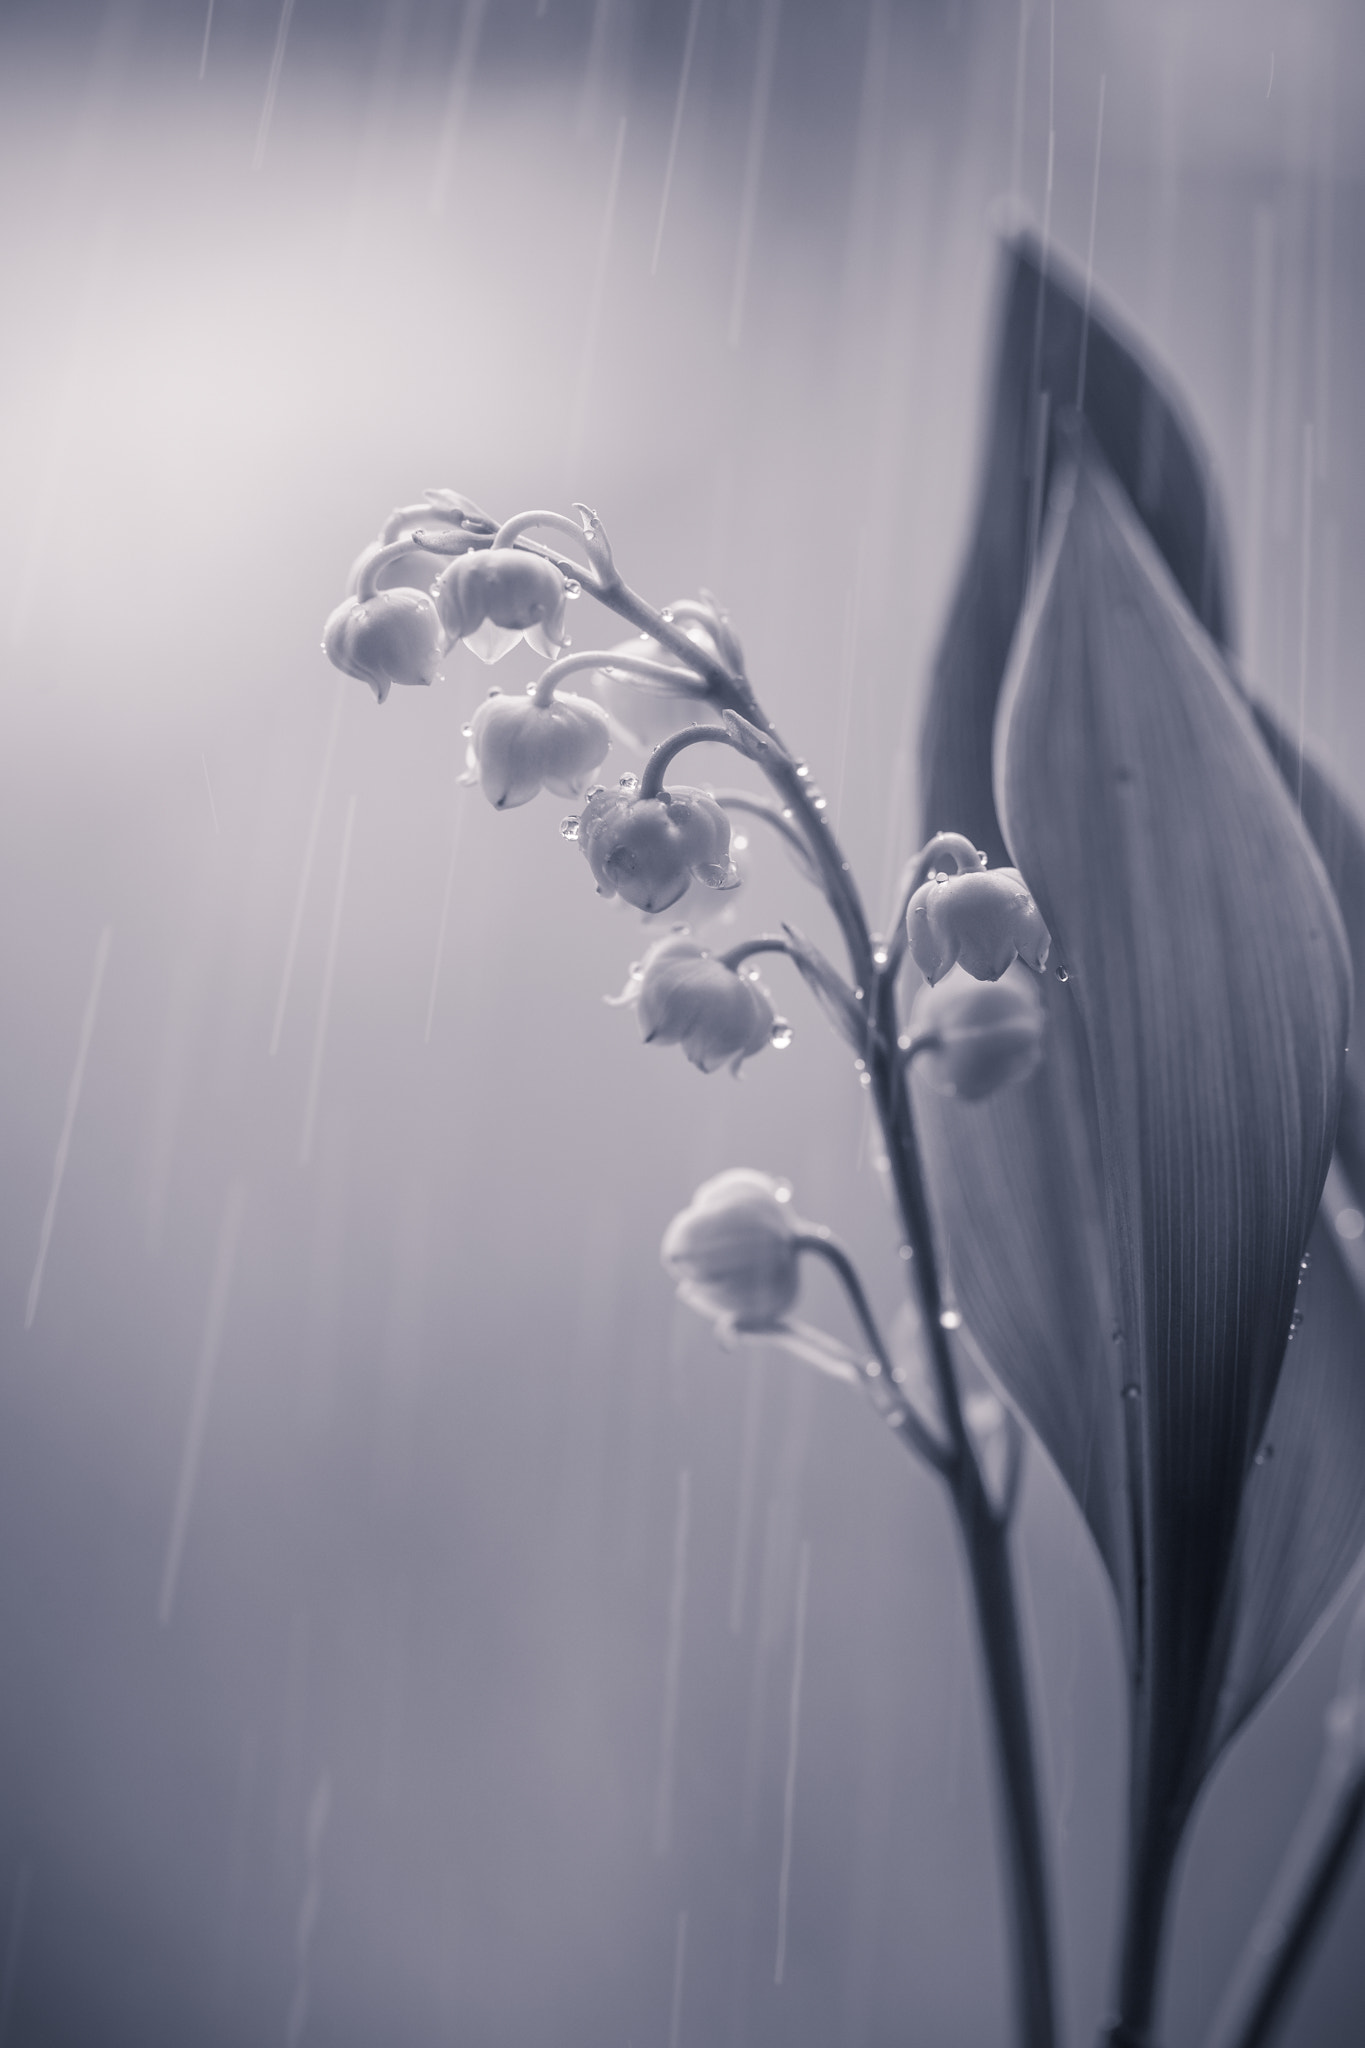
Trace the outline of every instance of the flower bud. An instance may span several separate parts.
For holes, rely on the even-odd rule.
[[[729,860],[730,825],[722,806],[699,790],[680,786],[662,789],[657,798],[639,798],[633,777],[626,777],[617,789],[591,791],[576,834],[603,896],[619,895],[644,912],[658,912],[677,902],[694,876],[714,888],[735,887],[740,877]]]
[[[566,588],[563,576],[547,559],[522,549],[496,548],[458,555],[431,588],[442,624],[451,640],[461,640],[481,659],[490,663],[509,651],[523,636],[534,650],[550,661],[565,643],[563,628]]]
[[[960,966],[951,968],[938,984],[920,989],[910,1012],[909,1027],[917,1070],[939,1094],[975,1102],[1028,1077],[1043,1057],[1045,1014],[1037,983],[1022,965],[1014,964],[995,983],[976,980]]]
[[[330,615],[324,630],[323,646],[331,662],[345,673],[369,684],[382,704],[392,684],[430,685],[445,649],[445,637],[430,597],[410,589],[383,590],[363,601],[351,596]]]
[[[1019,872],[1012,868],[932,875],[912,896],[906,916],[911,955],[932,987],[958,962],[980,981],[996,981],[1017,956],[1038,973],[1044,969],[1052,940]]]
[[[607,715],[594,703],[574,695],[557,695],[545,706],[530,696],[509,696],[493,690],[477,708],[469,724],[469,759],[486,797],[497,809],[512,808],[530,801],[543,787],[563,796],[580,797],[592,770],[598,766],[611,745]]]
[[[624,995],[611,1001],[636,1003],[643,1040],[646,1044],[680,1045],[689,1061],[706,1074],[728,1063],[736,1075],[745,1059],[769,1045],[776,1021],[770,1001],[758,983],[712,957],[684,933],[675,933],[652,946],[632,974]]]
[[[709,1180],[695,1193],[691,1205],[671,1221],[660,1248],[663,1265],[677,1283],[679,1297],[686,1305],[720,1323],[753,1330],[775,1323],[792,1307],[798,1292],[798,1235],[802,1227],[790,1208],[790,1188],[769,1176],[749,1169],[731,1169]]]

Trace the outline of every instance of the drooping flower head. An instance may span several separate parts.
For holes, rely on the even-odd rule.
[[[641,798],[635,777],[626,776],[617,788],[592,791],[574,831],[603,896],[619,895],[644,912],[663,911],[679,900],[693,876],[714,888],[734,887],[740,879],[729,858],[730,824],[723,807],[700,790],[683,786],[662,789],[656,798]]]
[[[752,1169],[729,1169],[705,1183],[667,1229],[660,1248],[664,1266],[676,1282],[681,1301],[721,1325],[751,1331],[775,1324],[792,1308],[798,1294],[799,1237],[804,1226],[791,1210],[788,1185]]]
[[[468,729],[470,766],[490,803],[500,810],[527,803],[544,788],[562,796],[578,797],[609,749],[610,735],[606,714],[593,702],[570,694],[558,694],[542,705],[534,695],[512,696],[493,690],[475,710]]]
[[[727,1064],[737,1075],[744,1060],[772,1043],[777,1023],[771,1003],[759,983],[709,954],[684,932],[677,932],[652,945],[632,974],[623,995],[610,1001],[635,1004],[645,1044],[680,1045],[690,1062],[708,1074]]]
[[[351,596],[333,611],[324,627],[323,648],[335,667],[369,685],[382,705],[392,684],[431,685],[446,648],[445,636],[431,599],[416,590],[402,588],[378,591],[366,598]]]
[[[982,868],[955,874],[935,873],[914,892],[907,910],[907,925],[911,955],[932,987],[958,962],[975,979],[996,982],[1017,957],[1039,973],[1046,967],[1051,937],[1019,871],[1009,867],[990,870]]]
[[[563,626],[567,590],[562,573],[543,557],[517,547],[501,547],[460,554],[437,579],[431,589],[442,624],[452,641],[460,640],[485,663],[497,660],[524,638],[534,651],[551,661],[566,642]]]
[[[916,1069],[939,1094],[974,1103],[1029,1077],[1043,1057],[1045,1014],[1036,980],[1016,961],[994,982],[975,979],[961,966],[952,967],[938,984],[921,988],[910,1011],[909,1038]]]

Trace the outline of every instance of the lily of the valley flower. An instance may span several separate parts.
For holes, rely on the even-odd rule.
[[[578,797],[609,749],[610,735],[606,714],[593,702],[570,694],[554,695],[544,704],[534,695],[512,696],[493,690],[475,711],[468,727],[470,766],[490,803],[500,810],[527,803],[544,788],[563,796]]]
[[[553,659],[565,642],[563,627],[567,591],[564,578],[549,560],[516,547],[496,547],[459,555],[439,576],[431,589],[443,627],[452,641],[460,640],[483,661],[493,663],[523,639],[544,658]]]
[[[730,824],[723,807],[700,790],[683,786],[662,789],[656,798],[640,797],[635,777],[627,775],[616,789],[593,790],[571,836],[577,837],[603,896],[619,895],[644,912],[659,912],[679,901],[693,876],[715,889],[736,886],[740,877],[730,860]]]
[[[754,1331],[777,1324],[795,1303],[799,1285],[799,1240],[806,1228],[790,1209],[790,1187],[770,1176],[751,1169],[729,1169],[705,1183],[667,1229],[660,1248],[664,1266],[676,1282],[680,1300],[724,1329]]]
[[[324,628],[323,647],[334,666],[369,685],[382,705],[392,684],[431,685],[446,648],[445,636],[431,600],[419,591],[402,588],[378,591],[365,597],[351,596],[332,612]]]
[[[1051,936],[1018,870],[1010,867],[931,876],[912,896],[906,916],[911,955],[932,987],[958,962],[974,979],[996,982],[1017,957],[1039,973],[1046,967]]]
[[[1035,1070],[1043,1055],[1045,1014],[1036,981],[1017,961],[995,982],[976,980],[962,966],[952,967],[939,983],[920,989],[911,1010],[905,1048],[915,1059],[915,1069],[939,1094],[974,1103],[1023,1080]]]
[[[727,1065],[737,1075],[744,1060],[771,1044],[777,1019],[766,993],[757,982],[710,955],[683,932],[671,935],[652,946],[632,974],[623,995],[608,1001],[635,1004],[645,1044],[680,1045],[689,1061],[707,1074]]]

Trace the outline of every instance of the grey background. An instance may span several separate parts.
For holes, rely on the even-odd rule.
[[[634,583],[660,603],[708,585],[731,607],[764,701],[822,778],[869,898],[882,902],[915,829],[911,744],[922,680],[971,508],[999,197],[1045,212],[1051,74],[1054,236],[1084,259],[1100,77],[1107,79],[1095,283],[1158,348],[1208,437],[1229,499],[1249,669],[1314,747],[1361,792],[1363,19],[1347,4],[1032,5],[789,0],[704,0],[661,236],[659,224],[688,6],[601,0],[491,0],[474,50],[462,6],[322,3],[231,0],[199,5],[9,5],[0,16],[4,260],[0,864],[0,2044],[13,2048],[202,2043],[850,2048],[1005,2040],[1002,1948],[974,1670],[954,1545],[937,1492],[850,1396],[777,1357],[727,1356],[670,1299],[656,1243],[699,1179],[735,1163],[789,1173],[801,1208],[852,1241],[888,1317],[898,1301],[894,1247],[853,1074],[798,990],[770,976],[797,1039],[732,1083],[641,1045],[632,1017],[601,1008],[647,940],[632,913],[597,901],[551,797],[503,818],[456,784],[465,720],[491,676],[462,651],[439,688],[374,702],[327,666],[317,642],[352,557],[395,503],[450,483],[495,510],[594,502]],[[1121,1681],[1107,1596],[1072,1509],[1035,1458],[1021,1528],[1052,1810],[1070,2042],[1086,2042],[1105,2004],[1120,1841]],[[1309,1782],[1341,1644],[1339,1620],[1220,1771],[1186,1863],[1167,2002],[1168,2048],[1196,2042]],[[1359,2039],[1365,1878],[1357,1874],[1288,2035],[1326,2048]],[[821,920],[776,850],[754,845],[732,933]],[[773,1985],[801,1546],[810,1562],[783,1985]],[[25,1316],[85,1018],[94,1019],[31,1329]],[[270,1054],[297,904],[303,907],[276,1054]],[[772,90],[755,102],[767,18]]]

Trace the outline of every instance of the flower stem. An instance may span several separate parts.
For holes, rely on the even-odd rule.
[[[952,1490],[973,1590],[996,1760],[1010,1898],[1014,1907],[1011,1930],[1020,2040],[1028,2048],[1050,2048],[1055,2032],[1046,1874],[1027,1690],[1006,1523],[991,1507],[974,1460],[961,1465]]]
[[[605,673],[615,671],[667,685],[670,694],[696,696],[705,695],[705,685],[695,673],[682,672],[666,664],[622,652],[584,651],[557,658],[541,675],[535,689],[535,700],[543,708],[551,702],[556,686],[573,674],[589,671]]]
[[[1055,2022],[1047,1882],[1026,1683],[1008,1543],[1008,1513],[994,1510],[965,1420],[943,1316],[944,1305],[922,1168],[897,1035],[896,986],[899,948],[879,966],[856,884],[823,808],[818,807],[795,760],[786,752],[745,676],[730,672],[615,576],[583,587],[704,677],[710,702],[741,717],[771,741],[759,763],[790,819],[801,828],[821,887],[846,944],[857,1001],[867,1019],[865,1063],[884,1137],[948,1441],[935,1461],[948,1486],[962,1535],[977,1616],[998,1777],[1020,2048],[1054,2048]],[[657,747],[642,776],[641,796],[657,796],[667,764],[687,745],[714,740],[755,758],[723,725],[688,728]],[[959,868],[976,850],[954,833],[932,840],[919,859],[939,849]]]

